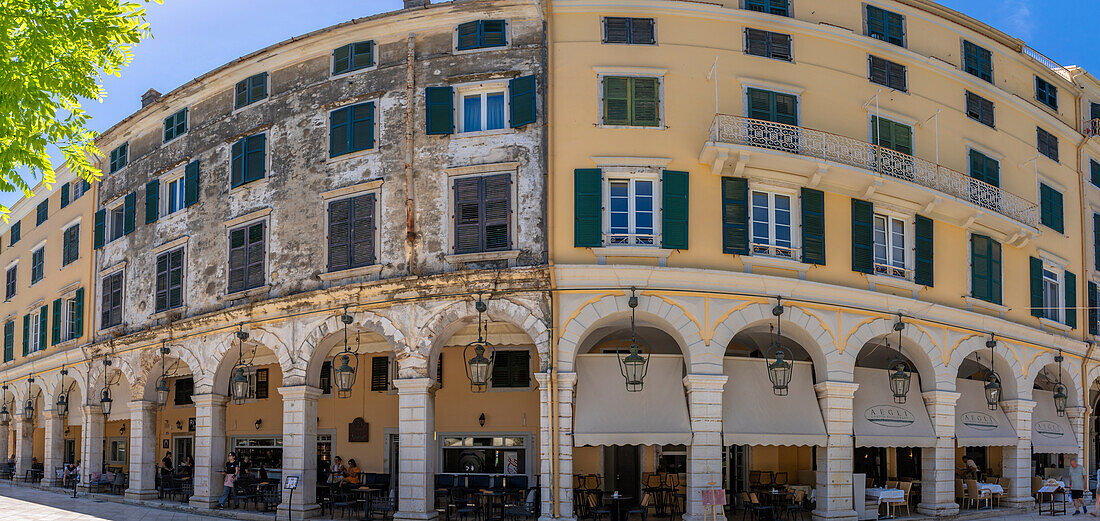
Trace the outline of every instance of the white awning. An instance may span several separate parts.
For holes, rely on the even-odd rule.
[[[1032,448],[1034,453],[1076,454],[1078,450],[1076,438],[1071,424],[1067,416],[1058,416],[1053,401],[1053,392],[1041,390],[1033,390],[1033,399],[1036,403],[1032,416]]]
[[[854,371],[854,380],[859,386],[854,396],[853,407],[853,426],[856,447],[931,447],[935,445],[936,437],[921,393],[919,375],[913,372],[905,404],[896,404],[888,383],[888,370],[856,367]]]
[[[692,436],[683,381],[683,357],[678,355],[651,355],[643,388],[640,392],[628,392],[615,354],[587,354],[576,357],[578,378],[575,409],[574,446],[690,444]]]
[[[723,436],[726,445],[823,446],[826,442],[827,435],[812,379],[812,364],[808,362],[794,362],[788,396],[777,396],[773,393],[766,366],[766,360],[750,358],[724,358],[724,374],[729,378],[723,390]]]
[[[955,425],[957,445],[961,447],[1006,446],[1015,446],[1018,441],[1018,436],[1001,408],[990,411],[985,396],[984,381],[957,378],[956,384],[960,397],[956,404],[956,418]]]

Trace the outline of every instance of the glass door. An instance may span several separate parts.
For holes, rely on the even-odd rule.
[[[173,447],[174,445],[173,455],[175,460],[173,465],[178,466],[187,462],[188,457],[193,457],[193,445],[194,441],[192,436],[178,436],[173,439]]]

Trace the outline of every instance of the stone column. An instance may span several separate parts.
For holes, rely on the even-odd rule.
[[[817,507],[813,513],[814,520],[834,520],[855,521],[857,517],[853,504],[853,485],[852,487],[854,456],[853,421],[853,400],[858,384],[851,382],[827,381],[814,385],[828,432],[827,445],[817,451]]]
[[[929,391],[923,393],[924,402],[929,413],[936,436],[936,443],[934,447],[922,449],[921,503],[917,507],[918,512],[931,516],[949,516],[958,514],[959,506],[955,501],[954,479],[955,475],[955,435],[956,403],[961,393],[946,391]]]
[[[577,380],[577,373],[557,373],[557,433],[551,433],[551,418],[553,409],[550,402],[550,373],[538,373],[535,375],[540,391],[540,447],[541,501],[539,521],[575,521],[573,509],[573,439],[572,432],[575,388]],[[551,461],[555,462],[558,478],[556,499],[552,488],[554,469],[551,468]],[[553,451],[551,440],[556,434],[558,442],[557,453]],[[554,515],[553,507],[556,500],[558,506],[557,516]]]
[[[295,519],[303,519],[316,516],[320,509],[316,499],[317,459],[317,429],[318,399],[321,394],[321,388],[304,385],[278,387],[283,399],[283,476],[299,476],[298,486],[291,497],[291,491],[283,489],[282,498],[276,517],[280,519],[287,517]]]
[[[435,383],[432,378],[396,378],[393,383],[398,390],[399,400],[399,480],[398,487],[399,499],[398,510],[394,515],[394,519],[411,520],[432,520],[438,517],[435,507],[434,488],[434,474],[436,454],[436,444],[434,434],[434,399]]]
[[[227,456],[226,449],[226,410],[227,396],[214,393],[204,393],[191,396],[196,407],[196,429],[194,447],[195,468],[194,473],[194,494],[190,499],[190,505],[209,508],[215,506],[222,492],[224,478],[221,473]]]
[[[12,427],[11,420],[7,422],[0,423],[0,457],[4,463],[6,462],[9,455],[13,453],[10,452],[10,435]]]
[[[82,409],[83,423],[81,431],[81,481],[86,487],[92,474],[102,473],[104,464],[104,425],[105,419],[99,404],[85,405]]]
[[[43,460],[44,480],[50,483],[56,476],[56,469],[63,466],[64,436],[64,418],[51,409],[44,411],[44,456]]]
[[[130,419],[129,486],[125,493],[125,497],[133,499],[152,499],[157,497],[157,491],[155,487],[155,476],[160,463],[157,457],[157,413],[158,407],[156,401],[142,400],[135,400],[130,402]]]
[[[1003,475],[1011,480],[1011,485],[1005,489],[1004,503],[1019,508],[1030,508],[1034,506],[1031,488],[1032,464],[1031,456],[1032,422],[1032,412],[1037,403],[1030,400],[1015,399],[1002,401],[1001,406],[1018,437],[1017,446],[1002,448]]]
[[[16,436],[16,476],[21,477],[25,476],[27,471],[31,469],[33,453],[33,435],[35,418],[33,416],[28,418],[23,415],[24,411],[20,409],[19,414],[16,418],[15,432]]]
[[[1085,427],[1087,408],[1078,406],[1076,407],[1066,407],[1066,414],[1070,421],[1072,428],[1077,441],[1077,453],[1075,454],[1080,465],[1085,465],[1084,453],[1085,441]]]
[[[704,507],[702,501],[702,490],[709,488],[723,488],[722,479],[722,389],[728,378],[726,375],[690,374],[683,379],[687,396],[692,433],[692,441],[688,448],[687,469],[687,503],[684,517],[685,521],[696,521],[704,519]]]

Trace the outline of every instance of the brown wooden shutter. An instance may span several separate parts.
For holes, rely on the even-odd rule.
[[[350,242],[348,221],[350,214],[351,199],[342,199],[329,203],[328,214],[329,219],[328,228],[328,241],[329,245],[328,256],[328,271],[337,271],[349,268],[349,258]]]
[[[251,288],[264,285],[264,255],[265,227],[264,223],[258,223],[249,227],[248,231],[247,274],[247,287]]]
[[[485,251],[510,249],[510,241],[509,227],[510,221],[510,207],[511,177],[508,173],[483,177],[484,188],[483,231],[484,242],[481,248]]]
[[[767,32],[757,29],[745,28],[746,46],[746,52],[751,55],[758,56],[768,56]]]
[[[371,360],[371,381],[370,385],[371,391],[385,392],[389,390],[389,356],[374,356]]]
[[[351,267],[359,267],[374,264],[375,249],[374,238],[374,220],[375,194],[371,193],[354,198],[351,203],[350,242],[350,261]]]
[[[265,368],[256,369],[255,394],[255,399],[265,399],[269,397],[269,369]]]
[[[889,85],[887,60],[874,56],[870,56],[869,59],[870,73],[869,77],[871,82],[886,86]]]
[[[228,292],[232,293],[245,289],[245,278],[247,259],[247,251],[246,228],[241,228],[230,231],[229,274]]]
[[[480,251],[481,220],[480,216],[480,177],[469,177],[454,180],[454,227],[454,253],[467,253]]]

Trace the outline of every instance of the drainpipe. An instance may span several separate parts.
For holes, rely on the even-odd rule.
[[[404,176],[406,200],[406,250],[410,274],[418,275],[420,270],[417,259],[416,242],[417,236],[415,218],[415,196],[413,178],[413,106],[415,102],[414,91],[415,33],[409,33],[407,40],[406,70],[405,74],[406,84],[405,92],[406,98],[405,121],[405,147]]]
[[[550,152],[553,147],[550,121],[553,93],[550,80],[552,57],[549,34],[552,15],[552,0],[541,0],[543,19],[543,44],[544,48],[543,61],[545,93],[543,98],[544,130],[544,145],[545,167],[543,175],[546,200],[543,215],[544,226],[546,230],[546,247],[547,261],[550,283],[550,303],[551,325],[549,333],[551,337],[550,348],[549,406],[550,412],[550,471],[551,477],[550,490],[551,514],[554,519],[560,518],[560,468],[558,459],[560,454],[559,399],[559,371],[557,354],[559,334],[559,301],[553,298],[556,287],[556,278],[554,268],[554,234],[555,226],[549,221],[550,209],[554,203],[552,183],[549,173],[553,164],[553,157]]]
[[[1091,310],[1087,305],[1077,307],[1086,309],[1086,314],[1081,321],[1086,324],[1082,329],[1082,336],[1088,347],[1081,363],[1082,387],[1082,404],[1086,409],[1086,414],[1082,444],[1083,456],[1086,463],[1090,461],[1090,427],[1088,419],[1091,415],[1089,409],[1089,385],[1085,380],[1088,374],[1088,362],[1095,344],[1089,339],[1088,327],[1088,317]],[[1078,190],[1082,230],[1082,239],[1086,228],[1085,179],[1083,171],[1082,151],[1089,138],[1083,133],[1076,148],[1076,168],[1079,184]],[[1087,304],[1088,300],[1088,287],[1089,273],[1087,248],[1085,241],[1080,240],[1082,267],[1082,276],[1078,281],[1078,294],[1083,295]],[[1071,77],[1071,81],[1077,88],[1074,98],[1074,124],[1076,129],[1081,130],[1076,125],[1081,125],[1083,88],[1077,82],[1075,77]]]

